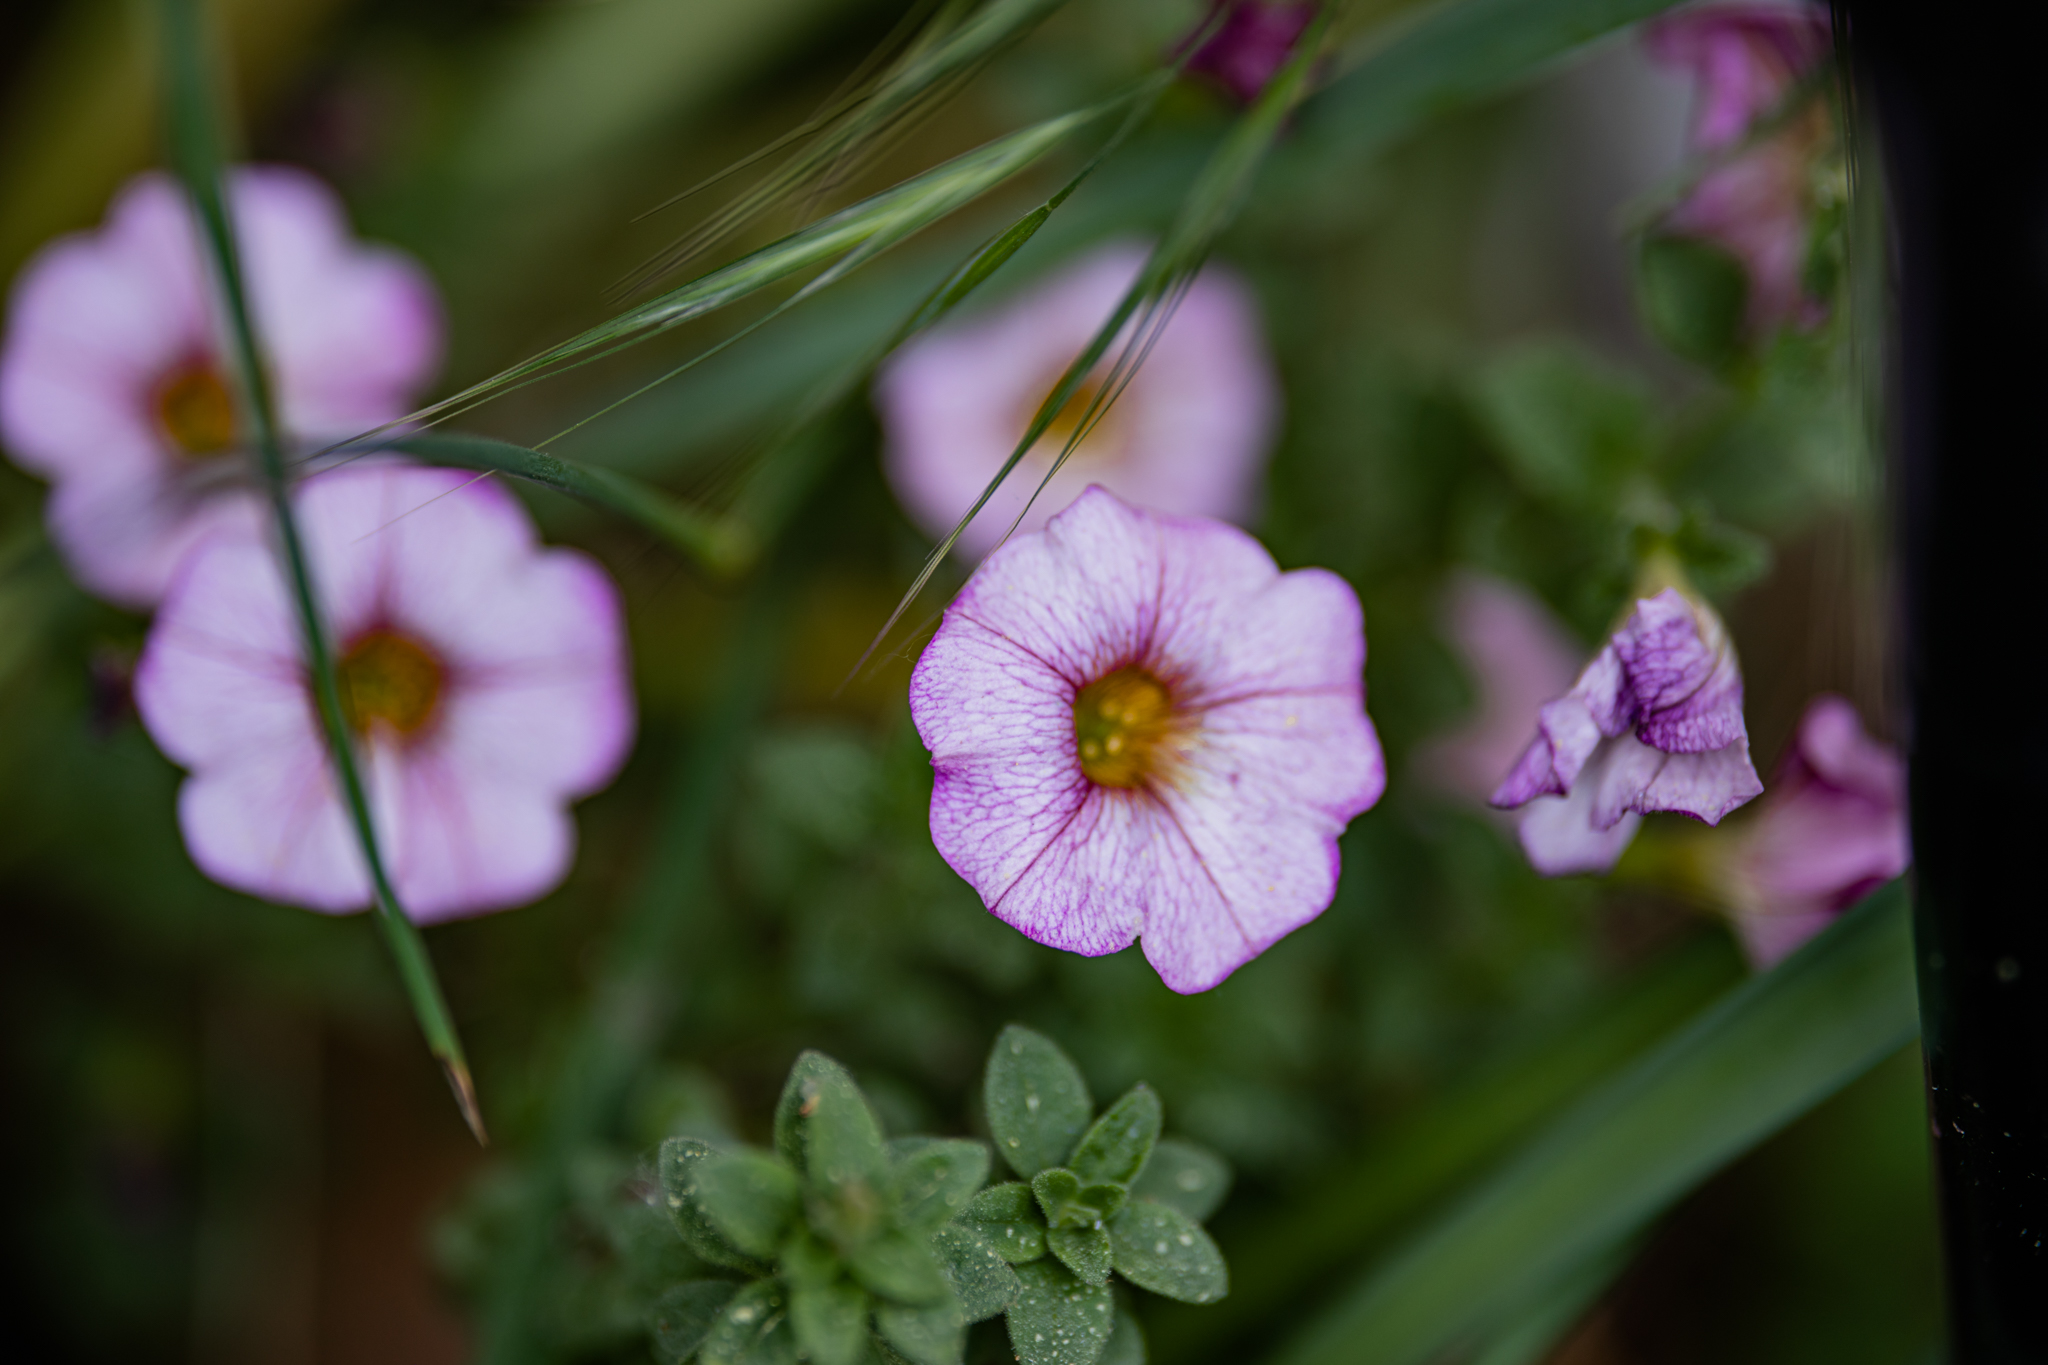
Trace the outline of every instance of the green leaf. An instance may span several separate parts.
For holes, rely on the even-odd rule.
[[[1515,479],[1532,495],[1571,510],[1603,512],[1612,507],[1626,479],[1648,461],[1654,438],[1649,398],[1632,382],[1572,343],[1542,342],[1522,346],[1489,366],[1475,385],[1478,410]]]
[[[1228,1292],[1228,1274],[1221,1252],[1200,1225],[1177,1209],[1163,1204],[1141,1202],[1135,1203],[1107,1229],[1116,1271],[1135,1285],[1183,1302],[1200,1304],[1218,1301]]]
[[[799,1356],[815,1365],[856,1365],[864,1352],[867,1340],[868,1297],[858,1286],[843,1282],[822,1284],[793,1284],[789,1291],[789,1318]]]
[[[949,1289],[933,1249],[926,1240],[902,1233],[888,1233],[859,1248],[846,1259],[855,1278],[878,1296],[904,1303],[927,1304],[948,1298]]]
[[[1679,356],[1717,372],[1726,369],[1743,351],[1750,282],[1741,261],[1716,244],[1696,238],[1655,234],[1644,239],[1637,260],[1637,299],[1646,326],[1658,340]]]
[[[1046,1259],[1020,1268],[1017,1272],[1022,1285],[1020,1295],[1007,1314],[1008,1336],[1020,1365],[1094,1365],[1102,1356],[1115,1324],[1113,1296],[1109,1287],[1085,1285],[1056,1260]]]
[[[1006,1309],[1021,1291],[1018,1277],[997,1246],[972,1223],[953,1223],[936,1229],[930,1240],[948,1285],[959,1302],[964,1319],[971,1324],[994,1316]]]
[[[697,1208],[725,1240],[747,1254],[766,1259],[773,1256],[799,1208],[799,1179],[787,1166],[763,1153],[744,1152],[707,1156],[694,1166],[694,1192]]]
[[[1007,1262],[1028,1263],[1046,1254],[1045,1231],[1031,1186],[1020,1183],[1007,1183],[984,1190],[970,1202],[962,1217],[992,1243]]]
[[[892,1180],[896,1193],[896,1218],[900,1226],[925,1232],[952,1221],[965,1210],[987,1177],[992,1160],[987,1146],[971,1139],[901,1138],[889,1144]]]
[[[848,1071],[827,1057],[799,1082],[798,1125],[803,1136],[805,1176],[813,1189],[830,1190],[858,1182],[880,1189],[886,1182],[890,1166],[879,1119]]]
[[[1223,1158],[1196,1143],[1166,1137],[1154,1145],[1150,1159],[1130,1188],[1132,1200],[1154,1202],[1173,1207],[1198,1223],[1205,1221],[1225,1200],[1232,1182],[1231,1168]]]
[[[793,1365],[797,1358],[793,1333],[788,1323],[785,1299],[781,1287],[773,1280],[758,1280],[739,1289],[713,1324],[699,1351],[698,1365]]]
[[[1072,1170],[1060,1167],[1041,1172],[1033,1178],[1032,1189],[1048,1225],[1054,1228],[1092,1226],[1114,1217],[1123,1209],[1128,1197],[1123,1186],[1103,1183],[1084,1185]]]
[[[663,1192],[663,1199],[674,1225],[691,1251],[709,1263],[764,1274],[768,1266],[734,1246],[704,1214],[697,1182],[704,1163],[718,1155],[712,1148],[695,1139],[677,1137],[664,1140],[658,1157],[658,1173]]]
[[[735,1282],[720,1280],[697,1280],[673,1286],[659,1297],[649,1315],[649,1328],[657,1358],[664,1365],[678,1365],[696,1354],[712,1327],[740,1287]]]
[[[1014,1023],[1002,1030],[991,1052],[984,1084],[985,1108],[998,1151],[1014,1171],[1028,1179],[1046,1168],[1061,1165],[1088,1124],[1093,1103],[1080,1072],[1062,1050],[1048,1038]]]
[[[825,1073],[843,1070],[836,1061],[816,1050],[805,1050],[794,1062],[779,1097],[773,1120],[774,1145],[777,1153],[799,1173],[806,1172],[806,1154],[802,1125],[807,1105],[815,1105],[815,1090],[811,1083]]]
[[[1280,1354],[1283,1365],[1312,1365],[1370,1359],[1378,1365],[1412,1365],[1428,1358],[1457,1335],[1485,1331],[1544,1286],[1558,1283],[1640,1227],[1720,1167],[1808,1110],[1912,1039],[1917,1027],[1908,902],[1901,882],[1875,893],[1774,970],[1755,978],[1557,1119],[1493,1176],[1420,1231],[1400,1252],[1353,1287]]]
[[[1096,1365],[1146,1365],[1148,1353],[1146,1340],[1140,1323],[1123,1302],[1119,1301],[1115,1310],[1113,1331]]]
[[[1158,1138],[1162,1122],[1162,1109],[1156,1093],[1141,1082],[1103,1113],[1087,1131],[1067,1163],[1085,1184],[1106,1183],[1129,1185],[1142,1171]]]
[[[959,1365],[964,1351],[966,1326],[959,1305],[948,1299],[922,1306],[885,1303],[877,1307],[875,1315],[877,1329],[891,1346],[915,1365]]]
[[[1048,1231],[1046,1238],[1048,1249],[1081,1280],[1090,1285],[1107,1284],[1112,1267],[1111,1235],[1096,1222],[1083,1226],[1057,1226]]]

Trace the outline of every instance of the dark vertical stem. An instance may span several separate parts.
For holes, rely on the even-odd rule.
[[[1837,0],[1839,29],[1863,95],[1873,101],[1891,195],[1897,314],[1887,415],[1898,460],[1912,829],[1916,863],[1918,976],[1956,1365],[2048,1361],[2048,903],[2037,853],[2048,826],[2048,731],[2029,642],[2048,615],[2041,589],[2048,584],[2048,428],[2041,401],[2048,384],[2048,142],[2039,98],[2038,47],[2025,40],[2018,4],[1945,11],[1898,0]]]

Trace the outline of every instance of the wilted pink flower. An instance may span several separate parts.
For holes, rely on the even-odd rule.
[[[936,539],[950,532],[1004,463],[1061,374],[1109,317],[1143,265],[1145,251],[1129,244],[1105,248],[1060,272],[991,316],[941,329],[900,351],[881,377],[876,395],[887,439],[886,468],[893,487],[912,519]],[[1020,530],[1036,530],[1093,482],[1137,504],[1173,514],[1241,519],[1251,512],[1276,413],[1275,385],[1250,294],[1227,272],[1211,266],[1196,279],[1127,387],[1035,503]],[[985,555],[1006,532],[1081,419],[1096,391],[1085,384],[963,535],[958,546],[970,559]]]
[[[501,488],[467,474],[394,465],[355,466],[312,480],[296,498],[310,563],[335,638],[345,711],[358,737],[377,830],[399,897],[416,920],[434,921],[530,901],[558,883],[571,863],[575,834],[565,803],[608,782],[631,742],[633,715],[616,594],[604,572],[580,553],[539,547],[525,511]],[[371,897],[364,865],[333,776],[300,648],[298,625],[271,549],[255,534],[219,532],[193,552],[167,592],[135,676],[136,705],[156,742],[191,773],[179,796],[179,820],[193,860],[213,879],[255,895],[335,913],[363,908]]]
[[[1461,572],[1453,578],[1444,603],[1443,630],[1467,667],[1477,692],[1475,714],[1455,731],[1420,748],[1411,761],[1415,772],[1431,784],[1479,803],[1487,801],[1501,776],[1523,752],[1544,703],[1570,688],[1582,652],[1543,604],[1523,588],[1479,573]]]
[[[1871,890],[1901,874],[1910,861],[1903,766],[1893,748],[1867,736],[1852,705],[1838,696],[1824,695],[1811,702],[1769,791],[1721,864],[1726,893],[1734,908],[1733,922],[1749,956],[1761,968],[1783,959]]]
[[[1816,106],[1765,140],[1705,174],[1663,222],[1665,231],[1715,242],[1740,259],[1749,278],[1748,318],[1752,327],[1763,328],[1813,312],[1802,287],[1810,207],[1809,166],[1825,131],[1825,113]],[[1696,153],[1718,154],[1743,142],[1756,119],[1774,112],[1794,84],[1828,52],[1831,40],[1826,10],[1806,3],[1731,3],[1694,7],[1660,19],[1646,28],[1645,43],[1654,61],[1691,71],[1697,91],[1689,142]]]
[[[997,916],[1039,942],[1089,956],[1115,952],[1142,936],[1145,955],[1171,989],[1203,991],[1329,905],[1339,870],[1336,838],[1349,820],[1376,802],[1385,784],[1381,750],[1363,707],[1364,628],[1357,598],[1337,576],[1315,569],[1282,574],[1252,537],[1215,521],[1155,516],[1092,487],[1041,532],[1018,538],[983,564],[950,608],[912,675],[911,711],[937,771],[930,822],[937,849]]]
[[[1535,868],[1549,875],[1608,870],[1634,834],[1634,816],[1655,811],[1681,811],[1712,825],[1763,790],[1751,763],[1742,708],[1742,679],[1733,649],[1715,612],[1670,587],[1641,601],[1564,696],[1542,707],[1537,735],[1491,800],[1503,809],[1530,806],[1521,826],[1521,840]]]
[[[45,248],[17,278],[0,374],[0,432],[17,462],[56,484],[47,509],[53,537],[81,582],[110,599],[140,607],[158,600],[183,555],[212,528],[257,525],[255,500],[240,490],[241,461],[228,458],[243,439],[213,284],[188,202],[170,178],[151,172],[136,178],[116,197],[100,230],[64,238]],[[395,251],[358,246],[332,193],[307,174],[281,166],[236,170],[229,187],[256,319],[265,340],[282,423],[296,436],[340,438],[401,416],[438,361],[441,327],[434,290],[418,267]]]
[[[1227,5],[1228,11],[1214,34],[1190,58],[1185,70],[1211,78],[1242,103],[1252,103],[1293,54],[1293,48],[1313,20],[1319,6],[1307,0],[1214,0],[1201,28],[1213,22],[1217,11]]]

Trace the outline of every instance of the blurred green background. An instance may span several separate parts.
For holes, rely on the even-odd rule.
[[[753,584],[717,584],[644,535],[548,494],[525,491],[548,534],[599,555],[627,594],[643,734],[625,775],[580,809],[583,849],[570,883],[539,904],[430,933],[499,1145],[478,1151],[448,1103],[369,924],[256,903],[203,881],[177,841],[173,770],[137,726],[124,689],[145,625],[72,588],[40,536],[40,485],[0,465],[0,904],[5,904],[7,1334],[37,1360],[418,1362],[466,1359],[521,1216],[568,1038],[607,978],[612,933],[636,895],[656,894],[682,927],[657,967],[668,1018],[619,1115],[567,1154],[571,1199],[550,1222],[529,1312],[546,1359],[644,1360],[644,1277],[620,1183],[668,1132],[760,1137],[795,1051],[820,1046],[851,1065],[897,1131],[971,1132],[978,1065],[1002,1022],[1026,1020],[1070,1049],[1100,1096],[1149,1079],[1175,1128],[1228,1154],[1240,1182],[1215,1225],[1239,1291],[1217,1310],[1144,1305],[1156,1360],[1247,1360],[1324,1288],[1371,1259],[1542,1112],[1592,1079],[1544,1068],[1604,1007],[1664,971],[1688,1010],[1743,971],[1723,927],[1640,883],[1537,879],[1501,825],[1414,780],[1407,757],[1471,706],[1471,683],[1434,626],[1447,571],[1471,564],[1529,582],[1590,642],[1628,584],[1610,508],[1575,504],[1530,475],[1525,441],[1489,396],[1535,367],[1573,386],[1572,410],[1620,413],[1666,486],[1715,510],[1724,604],[1744,659],[1758,768],[1767,771],[1812,692],[1841,690],[1884,729],[1882,573],[1846,320],[1780,343],[1747,376],[1723,381],[1662,354],[1637,323],[1623,210],[1676,166],[1687,93],[1621,36],[1504,96],[1454,111],[1371,159],[1318,150],[1313,117],[1273,162],[1219,253],[1256,286],[1287,396],[1260,532],[1284,565],[1325,564],[1358,587],[1370,623],[1369,702],[1394,774],[1388,798],[1350,829],[1334,907],[1207,996],[1172,996],[1133,951],[1089,961],[1038,948],[991,918],[934,854],[924,827],[930,773],[902,697],[915,642],[836,690],[928,549],[881,481],[873,419],[858,411],[828,424],[830,463]],[[638,214],[803,121],[905,17],[886,0],[432,0],[226,0],[220,9],[250,156],[307,166],[343,192],[360,232],[416,253],[444,291],[450,391],[608,314],[609,286],[706,208]],[[1911,1362],[1928,1358],[1939,1315],[1917,1058],[1900,1055],[1695,1192],[1556,1352],[1558,1362]],[[558,448],[718,505],[787,406],[885,332],[961,254],[1072,171],[1055,162]],[[123,0],[15,4],[0,21],[0,276],[54,234],[94,224],[112,191],[158,153],[149,13]],[[1193,0],[1076,0],[844,187],[835,203],[1134,80],[1201,16]],[[1100,238],[1158,231],[1233,108],[1189,82],[989,286],[995,297]],[[732,330],[747,308],[474,413],[468,428],[536,442]],[[700,860],[659,871],[676,846],[678,771],[713,784]],[[1400,6],[1364,4],[1348,20],[1363,45]],[[723,251],[761,243],[794,225],[785,211]],[[1510,1114],[1515,1080],[1554,1089]]]

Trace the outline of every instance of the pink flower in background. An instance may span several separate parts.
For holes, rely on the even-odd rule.
[[[937,849],[997,916],[1036,941],[1089,956],[1115,952],[1141,937],[1146,957],[1174,991],[1203,991],[1328,906],[1338,877],[1337,837],[1349,820],[1375,803],[1385,785],[1382,752],[1363,706],[1364,623],[1355,594],[1340,579],[1319,569],[1282,573],[1252,537],[1215,521],[1154,516],[1092,487],[1040,532],[1021,537],[987,559],[949,609],[912,675],[911,711],[937,771],[930,822]]]
[[[1543,705],[1571,687],[1583,651],[1542,603],[1522,587],[1467,570],[1453,577],[1444,604],[1442,630],[1468,669],[1477,695],[1474,715],[1457,730],[1418,749],[1412,762],[1417,775],[1434,786],[1482,804],[1488,800],[1501,776],[1521,756]]]
[[[1634,816],[1655,811],[1681,811],[1712,825],[1763,790],[1749,759],[1739,664],[1716,613],[1670,587],[1641,601],[1564,696],[1541,707],[1537,736],[1491,799],[1498,808],[1527,807],[1520,838],[1533,865],[1548,876],[1611,869],[1634,833]]]
[[[1666,232],[1711,241],[1739,258],[1749,278],[1748,319],[1760,330],[1789,319],[1810,321],[1817,305],[1806,298],[1802,281],[1807,247],[1812,157],[1825,131],[1825,113],[1816,106],[1776,133],[1705,174],[1663,222]],[[1664,17],[1645,28],[1645,43],[1654,61],[1692,73],[1697,91],[1689,142],[1694,153],[1713,154],[1735,147],[1747,137],[1755,120],[1775,111],[1795,83],[1829,51],[1831,40],[1826,10],[1806,3],[1733,3],[1695,7]]]
[[[147,606],[159,599],[183,555],[212,528],[258,525],[254,500],[239,490],[241,462],[227,458],[242,439],[213,288],[188,203],[171,178],[153,172],[137,177],[116,197],[100,230],[60,239],[35,256],[16,281],[0,375],[0,433],[17,462],[55,484],[47,510],[52,535],[79,580],[97,593],[127,605]],[[236,170],[229,187],[257,321],[267,345],[282,422],[298,437],[339,439],[403,415],[438,363],[442,328],[433,287],[418,266],[396,252],[356,244],[333,194],[310,176],[280,166]]]
[[[347,715],[360,740],[376,825],[399,896],[415,919],[433,921],[531,901],[558,883],[570,865],[576,833],[565,804],[608,783],[628,751],[634,720],[616,592],[602,570],[578,552],[540,547],[524,510],[504,489],[466,474],[396,465],[357,465],[310,481],[298,495],[298,514],[335,643]],[[331,770],[301,654],[298,626],[272,551],[256,534],[218,532],[191,555],[166,594],[135,677],[136,704],[153,739],[191,774],[180,793],[179,820],[193,860],[213,879],[258,896],[332,912],[362,909],[371,899],[367,876]]]
[[[1903,765],[1892,747],[1867,736],[1853,706],[1838,696],[1824,695],[1811,702],[1769,791],[1721,866],[1737,932],[1753,962],[1765,968],[1784,958],[1870,891],[1903,873],[1910,860]]]
[[[1229,7],[1216,33],[1191,56],[1185,70],[1211,78],[1243,104],[1253,102],[1292,55],[1294,47],[1315,17],[1318,6],[1305,0],[1215,0],[1201,28],[1213,20],[1218,9]]]
[[[915,522],[936,540],[949,533],[1005,462],[1051,387],[1112,313],[1146,258],[1142,247],[1126,244],[1098,251],[1040,283],[991,315],[941,329],[903,349],[881,375],[876,396],[887,440],[886,469],[898,497]],[[1198,276],[1129,385],[1036,502],[1019,530],[1036,530],[1092,483],[1135,503],[1172,514],[1241,519],[1251,514],[1276,415],[1276,386],[1250,294],[1227,272],[1211,267]],[[960,552],[973,559],[985,555],[1008,529],[1086,410],[1094,386],[1085,386],[960,538]]]

